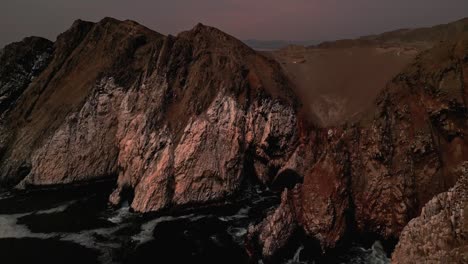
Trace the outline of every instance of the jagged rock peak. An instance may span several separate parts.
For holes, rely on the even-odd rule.
[[[118,38],[126,38],[123,34],[127,34],[130,36],[137,34],[142,34],[150,36],[161,37],[163,35],[140,24],[134,21],[130,20],[126,20],[122,21],[114,18],[106,17],[97,22],[85,21],[80,19],[76,20],[68,30],[58,36],[57,41],[64,40],[76,39],[80,39],[80,35],[82,38],[90,32],[92,36],[101,38],[106,35],[108,36],[119,33]]]
[[[215,47],[224,48],[226,52],[229,51],[230,53],[237,52],[244,54],[250,53],[251,54],[255,53],[251,48],[246,45],[241,41],[230,35],[214,27],[209,26],[199,23],[190,30],[179,33],[177,37],[185,38],[198,43],[203,47]],[[228,50],[232,48],[234,50]]]

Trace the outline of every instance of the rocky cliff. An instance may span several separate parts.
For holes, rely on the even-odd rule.
[[[216,29],[199,24],[191,30],[175,36],[164,36],[133,22],[107,18],[97,23],[78,21],[53,44],[45,40],[29,39],[5,48],[0,58],[0,105],[4,104],[0,121],[0,181],[3,187],[32,188],[68,184],[81,184],[108,179],[116,180],[116,187],[109,200],[115,205],[128,200],[134,210],[143,213],[221,203],[237,195],[248,181],[255,181],[282,194],[281,204],[256,226],[251,226],[249,243],[259,244],[262,255],[273,256],[287,241],[297,228],[319,241],[324,251],[335,247],[352,234],[372,233],[384,238],[397,238],[410,220],[419,215],[423,206],[436,195],[453,187],[459,176],[452,170],[468,158],[466,136],[467,131],[468,43],[466,37],[442,43],[418,56],[410,66],[391,81],[380,95],[373,110],[357,124],[325,128],[316,128],[301,106],[302,101],[293,92],[293,86],[276,61],[252,50],[236,39]]]
[[[460,176],[456,185],[448,191],[440,194],[435,197],[424,206],[420,216],[412,220],[404,229],[401,235],[400,240],[392,257],[394,263],[468,263],[468,257],[468,170],[466,162],[457,172]]]
[[[4,183],[22,187],[80,183],[112,177],[118,178],[118,185],[110,200],[117,205],[123,198],[132,200],[132,208],[141,212],[156,211],[168,207],[220,201],[236,193],[247,175],[246,170],[256,171],[260,182],[269,183],[274,179],[278,164],[284,161],[297,140],[296,123],[297,104],[277,63],[258,54],[237,40],[217,30],[200,24],[190,31],[181,33],[177,37],[161,35],[131,21],[119,21],[108,18],[96,24],[80,21],[75,22],[72,28],[58,37],[48,66],[22,93],[13,109],[5,118],[4,129],[9,133],[1,133],[5,143],[2,153],[1,178]]]
[[[258,241],[269,255],[276,250],[264,242],[275,238],[294,217],[296,224],[310,236],[316,238],[325,250],[336,247],[349,236],[361,234],[376,234],[384,239],[397,239],[405,226],[411,219],[419,215],[423,206],[436,195],[447,190],[456,183],[459,176],[454,170],[467,159],[467,114],[466,95],[468,64],[468,43],[466,36],[439,45],[421,54],[404,71],[394,78],[380,95],[373,110],[359,122],[349,125],[319,129],[307,129],[294,153],[282,169],[287,176],[298,175],[303,178],[303,183],[297,185],[287,196],[289,201],[282,203],[270,217],[274,219],[275,215],[286,214],[282,221],[273,221],[273,226],[261,224],[250,232],[262,234],[269,234],[269,238]],[[284,204],[292,207],[290,211]],[[287,237],[291,232],[283,233]]]

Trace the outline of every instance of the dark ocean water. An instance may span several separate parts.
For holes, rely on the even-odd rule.
[[[278,196],[255,188],[241,200],[225,205],[192,212],[188,211],[170,212],[158,215],[144,216],[131,212],[127,203],[117,209],[108,206],[107,199],[112,187],[108,184],[104,183],[90,187],[17,193],[6,192],[0,193],[0,260],[2,264],[47,263],[189,263],[268,263],[267,261],[250,259],[244,248],[245,237],[249,224],[259,222],[279,201]],[[315,245],[298,237],[274,263],[390,263],[385,251],[378,241],[367,245],[355,244],[326,256],[320,256]]]

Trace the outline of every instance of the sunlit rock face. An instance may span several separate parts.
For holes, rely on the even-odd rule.
[[[237,40],[215,29],[201,25],[176,37],[161,35],[131,21],[119,21],[107,18],[95,24],[81,21],[76,21],[70,30],[59,36],[48,66],[39,77],[30,84],[5,120],[13,139],[6,144],[1,170],[4,183],[13,183],[22,188],[66,184],[75,184],[117,177],[117,187],[110,199],[115,204],[121,203],[123,197],[131,200],[133,209],[140,212],[151,212],[170,207],[218,202],[237,193],[245,178],[245,163],[256,168],[250,176],[268,184],[275,178],[278,166],[283,163],[298,139],[296,132],[296,120],[297,104],[277,63],[255,52]]]
[[[270,258],[286,244],[294,231],[299,230],[318,241],[324,252],[337,246],[350,234],[371,233],[386,239],[397,238],[410,220],[419,215],[422,207],[437,194],[446,191],[456,183],[458,176],[452,169],[468,159],[466,136],[468,71],[468,44],[463,38],[443,43],[421,54],[382,91],[372,110],[357,123],[318,129],[309,118],[298,97],[293,93],[292,84],[276,61],[252,50],[234,38],[216,29],[201,25],[175,36],[163,36],[131,21],[121,21],[107,18],[97,23],[78,21],[53,44],[42,40],[20,43],[33,48],[14,52],[3,50],[1,64],[32,53],[21,74],[26,80],[0,87],[8,93],[0,98],[10,101],[0,119],[0,181],[2,185],[26,189],[54,185],[86,184],[107,179],[117,181],[109,200],[114,206],[128,201],[133,210],[141,213],[222,204],[239,194],[248,183],[253,181],[282,195],[281,203],[250,229],[252,241],[260,246],[260,253]],[[2,86],[11,76],[1,75]]]
[[[118,151],[115,145],[115,136],[117,125],[117,119],[116,115],[119,101],[122,93],[122,88],[115,85],[112,78],[103,80],[95,86],[99,91],[89,97],[78,112],[70,113],[63,122],[45,142],[45,144],[32,153],[31,162],[31,170],[20,184],[24,186],[31,185],[45,185],[64,184],[92,180],[97,176],[109,174],[116,170],[116,158]]]

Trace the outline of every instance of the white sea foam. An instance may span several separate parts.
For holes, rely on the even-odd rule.
[[[248,218],[248,214],[251,208],[247,206],[240,209],[236,214],[229,216],[224,216],[218,217],[218,219],[224,222],[229,222],[234,220],[245,219],[243,218]]]
[[[352,250],[359,253],[355,253],[350,256],[350,259],[342,264],[364,264],[362,263],[369,264],[389,264],[390,260],[387,256],[385,251],[380,241],[375,241],[371,248],[367,249],[360,247],[353,248]]]
[[[32,213],[23,213],[21,214],[0,214],[0,238],[42,238],[44,239],[56,236],[56,233],[34,233],[25,225],[18,224],[18,219]],[[50,209],[37,211],[36,213],[41,214],[47,214],[59,212],[63,212],[67,208],[76,201],[72,201],[65,204]]]
[[[300,255],[303,250],[304,250],[304,246],[302,244],[296,251],[292,259],[287,261],[286,264],[306,264],[310,263],[306,261],[301,261],[300,259]],[[309,264],[313,264],[315,262],[313,262]]]
[[[117,230],[120,227],[103,228],[79,232],[80,233],[64,233],[60,232],[40,233],[33,232],[25,225],[18,224],[18,219],[31,214],[31,212],[27,213],[6,215],[4,214],[0,215],[0,238],[37,238],[41,239],[58,238],[63,241],[68,241],[76,243],[88,248],[98,249],[102,253],[100,259],[102,260],[111,259],[109,249],[112,248],[116,248],[120,245],[116,243],[102,243],[96,242],[95,235],[108,235]],[[50,214],[64,211],[71,205],[77,201],[71,201],[67,203],[50,209],[37,211],[38,214]]]
[[[35,213],[42,214],[48,214],[64,212],[68,207],[77,202],[78,201],[75,200],[68,202],[62,205],[58,206],[54,208],[43,210],[38,211]]]
[[[32,233],[25,225],[21,225],[17,224],[17,219],[28,214],[14,214],[12,215],[0,215],[0,238],[28,238],[26,237],[35,238],[41,238],[45,239],[54,236],[50,234],[36,233]]]
[[[107,220],[115,224],[119,224],[123,222],[131,216],[134,214],[131,212],[130,211],[130,206],[124,206],[119,209],[111,216],[107,218]]]

